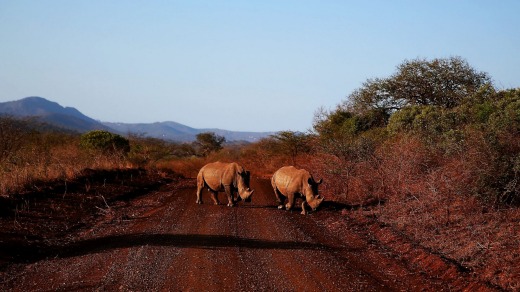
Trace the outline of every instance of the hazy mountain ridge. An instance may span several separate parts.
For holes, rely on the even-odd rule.
[[[69,107],[64,107],[55,102],[50,101],[44,98],[33,96],[14,101],[0,103],[0,114],[8,115],[21,118],[30,117],[36,117],[38,121],[66,129],[76,131],[81,133],[97,129],[112,130],[99,122],[83,114],[75,108]]]
[[[138,134],[142,134],[146,136],[168,140],[173,140],[187,142],[195,140],[197,134],[205,132],[213,132],[218,135],[225,137],[227,141],[244,141],[253,142],[274,134],[274,132],[252,132],[232,131],[214,128],[198,129],[194,128],[178,123],[170,121],[165,122],[143,123],[131,124],[133,123],[115,123],[103,122],[103,124],[121,133],[127,134],[129,133]]]
[[[149,123],[124,123],[102,122],[93,119],[83,114],[75,108],[71,107],[64,107],[55,102],[50,101],[44,98],[33,96],[14,101],[4,102],[0,103],[0,115],[9,115],[15,117],[36,117],[39,121],[67,129],[76,131],[81,133],[97,129],[106,130],[125,135],[132,133],[140,135],[168,140],[187,142],[194,141],[197,134],[205,132],[215,132],[215,134],[225,137],[227,141],[244,141],[253,142],[273,134],[275,132],[248,132],[232,131],[220,129],[197,129],[172,121]]]

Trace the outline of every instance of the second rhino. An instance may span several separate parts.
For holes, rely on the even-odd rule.
[[[284,208],[283,204],[286,197],[288,201],[285,207],[287,210],[291,210],[295,203],[295,199],[301,196],[303,200],[302,205],[302,214],[306,214],[305,204],[308,204],[315,211],[322,202],[325,199],[318,194],[318,186],[322,183],[322,179],[315,181],[311,174],[306,169],[298,169],[293,166],[286,166],[277,170],[272,176],[271,183],[275,193],[279,209]]]

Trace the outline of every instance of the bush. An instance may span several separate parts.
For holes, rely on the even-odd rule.
[[[93,150],[100,151],[106,154],[121,154],[126,155],[130,150],[130,145],[129,140],[119,135],[111,133],[107,131],[101,130],[95,130],[89,132],[82,135],[80,140],[80,144],[83,148]]]
[[[130,135],[131,150],[128,154],[128,159],[133,165],[138,167],[155,166],[158,161],[181,157],[187,157],[194,155],[195,151],[191,145],[187,144],[180,144],[150,137],[144,137],[137,135]]]
[[[520,88],[506,91],[500,93],[501,97],[496,103],[496,110],[489,115],[489,124],[494,131],[499,132],[508,132],[510,131],[516,134],[520,133]]]

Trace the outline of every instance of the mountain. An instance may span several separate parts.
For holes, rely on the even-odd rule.
[[[82,133],[92,130],[98,129],[105,130],[125,135],[130,133],[162,139],[183,142],[190,142],[195,140],[197,134],[205,132],[213,132],[218,135],[225,137],[227,141],[242,141],[253,142],[273,134],[275,132],[245,132],[231,131],[219,129],[197,129],[178,123],[170,121],[166,122],[146,123],[120,123],[100,122],[85,115],[76,109],[71,107],[65,107],[41,97],[28,97],[20,100],[0,103],[0,114],[23,118],[28,117],[37,117],[38,121],[66,129],[76,131]]]
[[[119,123],[103,122],[104,125],[113,129],[120,133],[127,134],[136,134],[156,138],[186,142],[195,140],[195,136],[199,133],[198,130],[175,122],[166,122],[144,123]]]
[[[32,97],[28,97],[20,100],[0,103],[0,114],[21,118],[30,117],[36,117],[38,121],[66,129],[81,132],[85,132],[96,129],[111,130],[111,129],[99,122],[83,114],[75,108],[68,107],[64,107],[55,102],[50,101],[44,98],[34,96]]]
[[[127,123],[115,123],[103,122],[104,125],[124,134],[130,133],[139,134],[146,136],[168,140],[172,140],[184,142],[190,142],[195,140],[197,134],[205,132],[213,132],[217,135],[225,137],[227,141],[241,141],[254,142],[274,134],[274,132],[252,132],[232,131],[220,129],[211,129],[213,128],[200,129],[192,128],[182,124],[170,121],[165,122],[147,123],[139,123],[135,124]]]

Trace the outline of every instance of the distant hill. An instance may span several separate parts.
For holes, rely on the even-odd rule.
[[[32,117],[36,117],[39,121],[62,128],[79,132],[80,133],[98,129],[107,130],[111,130],[111,129],[99,122],[83,114],[74,108],[68,107],[64,107],[55,102],[53,102],[41,97],[28,97],[20,100],[0,103],[0,114],[21,118]]]
[[[121,133],[128,134],[126,133],[142,134],[146,136],[168,140],[172,140],[184,142],[194,141],[197,134],[205,132],[213,132],[218,135],[225,137],[227,141],[241,141],[254,142],[274,134],[274,132],[251,132],[231,131],[220,129],[200,129],[192,128],[176,122],[168,121],[169,122],[143,123],[134,124],[124,123],[113,123],[103,122],[103,124]]]
[[[119,123],[101,122],[93,119],[83,114],[75,108],[69,107],[65,107],[41,97],[29,97],[18,100],[0,103],[0,114],[23,118],[30,117],[36,117],[39,121],[62,128],[75,131],[82,133],[92,130],[101,129],[125,135],[131,133],[151,137],[182,142],[190,142],[195,140],[197,134],[205,132],[213,132],[218,135],[224,136],[228,142],[237,141],[242,141],[253,142],[273,134],[275,132],[245,132],[231,131],[220,129],[197,129],[178,123],[172,121],[151,123]]]

